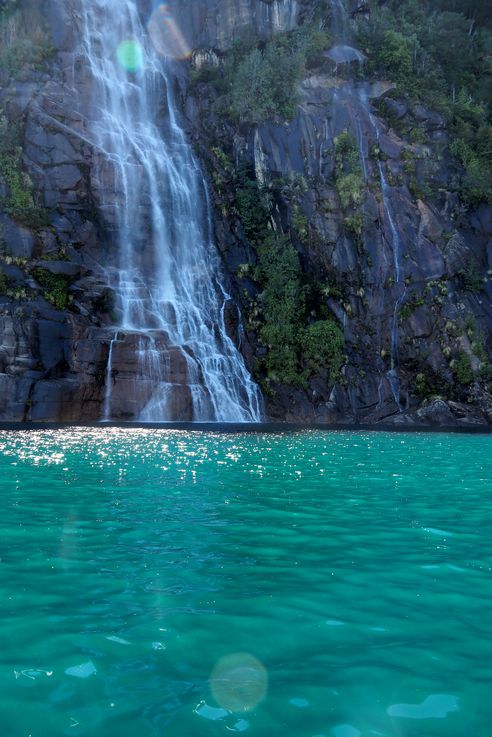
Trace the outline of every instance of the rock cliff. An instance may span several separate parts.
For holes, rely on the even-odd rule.
[[[449,133],[445,117],[396,90],[392,80],[366,76],[361,52],[347,44],[337,44],[333,28],[327,27],[332,40],[310,62],[296,85],[293,111],[256,121],[236,119],[220,110],[220,90],[206,77],[209,71],[220,75],[232,42],[247,31],[265,39],[309,22],[315,2],[290,0],[192,0],[176,4],[174,18],[193,57],[177,62],[176,84],[187,132],[208,174],[216,239],[230,292],[240,308],[241,321],[233,304],[227,315],[229,330],[264,391],[268,418],[306,422],[486,425],[492,422],[492,278],[492,206],[485,201],[465,207],[450,184],[460,167],[449,151]],[[0,420],[97,420],[102,418],[109,351],[116,324],[106,268],[115,261],[113,213],[102,206],[112,182],[89,140],[84,112],[92,90],[79,47],[77,1],[45,0],[41,3],[22,2],[19,37],[41,27],[35,53],[1,68],[0,234],[2,245],[0,288]],[[293,249],[291,278],[302,291],[302,315],[291,322],[309,338],[321,322],[335,325],[344,338],[339,362],[330,368],[323,346],[305,347],[296,358],[299,379],[288,380],[268,362],[271,346],[265,338],[265,294],[272,285],[265,266],[265,234],[258,238],[254,228],[286,238]],[[135,377],[134,353],[127,346],[111,357],[119,377]],[[121,419],[132,419],[132,409],[122,399]],[[252,225],[247,216],[265,221]]]

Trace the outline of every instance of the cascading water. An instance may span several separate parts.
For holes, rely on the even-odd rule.
[[[109,342],[104,418],[133,417],[150,421],[176,420],[250,422],[261,420],[261,396],[225,326],[228,297],[220,281],[220,267],[212,235],[210,207],[204,178],[178,121],[169,63],[158,56],[141,23],[136,0],[80,0],[84,60],[93,80],[94,112],[89,126],[94,145],[98,180],[102,182],[100,208],[116,232],[119,256],[116,265],[107,274],[116,296],[117,326]],[[116,375],[114,365],[119,354],[121,367]]]
[[[383,230],[387,235],[386,239],[392,256],[394,276],[393,280],[398,293],[393,304],[391,326],[391,367],[386,376],[394,399],[401,411],[399,369],[399,312],[405,298],[406,290],[401,259],[401,241],[396,224],[391,199],[390,189],[382,162],[378,160],[378,171],[384,215]],[[341,105],[351,114],[354,131],[358,146],[364,182],[368,182],[369,174],[367,146],[364,146],[362,123],[364,121],[375,142],[379,145],[381,132],[379,123],[372,113],[369,98],[364,84],[355,84],[351,79],[343,82],[342,88],[334,93],[334,103]],[[356,49],[345,42],[350,41],[349,20],[342,0],[332,0],[333,23],[337,45],[326,55],[335,62],[337,71],[341,62],[347,65],[355,63],[363,63],[365,57]],[[386,268],[389,262],[383,251],[383,258]],[[379,392],[381,404],[381,379]]]
[[[391,251],[393,258],[395,285],[398,289],[399,293],[395,300],[393,311],[391,327],[391,368],[387,375],[395,401],[401,410],[400,393],[399,366],[399,331],[398,326],[399,312],[405,298],[407,289],[402,275],[401,252],[401,240],[395,222],[391,201],[388,182],[382,162],[378,159],[378,168],[383,204],[391,238]],[[370,103],[362,90],[359,95],[363,108],[366,112],[378,145],[380,141],[380,128],[370,109]]]

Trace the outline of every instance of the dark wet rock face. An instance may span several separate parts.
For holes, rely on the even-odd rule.
[[[206,0],[199,2],[192,0],[171,0],[169,7],[189,49],[204,48],[212,48],[224,50],[230,47],[232,41],[239,38],[246,33],[253,31],[260,36],[267,37],[273,33],[291,30],[296,27],[301,4],[298,0]]]
[[[299,108],[291,122],[271,121],[227,134],[234,141],[231,149],[205,95],[196,99],[193,117],[206,159],[208,146],[222,146],[233,160],[248,160],[254,169],[256,180],[267,189],[272,202],[271,213],[278,230],[291,235],[306,275],[322,283],[328,309],[343,328],[347,357],[339,383],[328,382],[322,372],[303,389],[270,383],[266,403],[273,418],[311,422],[361,422],[418,425],[487,425],[492,402],[485,376],[488,371],[492,323],[490,265],[491,242],[490,205],[460,215],[445,189],[450,163],[440,154],[445,127],[442,117],[421,106],[410,106],[406,100],[386,98],[393,85],[350,81],[344,68],[338,76],[333,70],[311,74],[299,86]],[[235,269],[233,276],[245,314],[256,289],[243,262],[256,263],[247,252],[240,225],[230,212],[227,217],[218,217],[216,230],[225,261]],[[359,158],[358,187],[351,202],[342,202],[335,141],[348,132]],[[427,128],[426,143],[414,144],[388,121],[398,119]],[[359,62],[351,47],[337,46],[325,53],[341,66]],[[216,194],[217,208],[235,199],[225,175]],[[262,361],[266,350],[253,330],[248,333],[258,363]],[[385,107],[385,118],[377,112]]]
[[[358,48],[335,42],[299,85],[299,106],[292,120],[270,120],[255,126],[235,125],[216,116],[213,91],[206,84],[187,86],[188,63],[182,65],[181,97],[187,130],[210,175],[210,187],[216,240],[233,300],[227,303],[224,316],[227,332],[243,354],[251,372],[263,363],[266,353],[251,311],[261,292],[254,273],[258,258],[254,242],[247,238],[236,207],[236,185],[216,156],[221,149],[233,163],[246,162],[269,194],[272,226],[290,235],[299,257],[306,284],[315,284],[324,311],[343,329],[345,357],[336,382],[322,368],[300,387],[269,381],[266,405],[269,419],[307,422],[485,426],[492,422],[490,379],[492,320],[492,205],[464,211],[449,185],[455,166],[446,153],[447,127],[440,114],[396,95],[390,81],[352,82],[350,68],[365,61]],[[46,71],[24,70],[22,80],[6,77],[0,90],[0,112],[19,133],[23,168],[34,197],[37,219],[23,220],[0,206],[2,256],[0,286],[0,420],[85,421],[103,419],[109,381],[112,389],[112,416],[132,420],[154,392],[134,356],[143,348],[141,335],[116,332],[117,317],[106,273],[115,261],[114,230],[116,208],[121,206],[110,169],[88,140],[84,109],[91,97],[91,86],[77,53],[79,21],[75,1],[46,0],[42,8],[57,52]],[[176,5],[177,16],[196,67],[217,65],[231,41],[251,26],[262,37],[294,28],[310,3],[293,0],[185,0]],[[172,419],[191,420],[192,403],[185,359],[160,334],[153,346],[168,357]],[[335,140],[348,130],[360,164],[358,191],[343,204]],[[410,141],[405,132],[413,126],[425,131],[424,143]],[[1,202],[9,195],[7,182],[0,177]],[[113,207],[101,207],[109,192],[113,192]],[[396,274],[394,243],[401,244]],[[398,345],[398,364],[395,368],[395,331]]]

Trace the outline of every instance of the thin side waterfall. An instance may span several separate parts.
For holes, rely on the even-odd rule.
[[[390,227],[395,275],[395,284],[400,287],[400,293],[396,299],[394,305],[391,329],[391,368],[388,374],[388,378],[395,401],[401,410],[400,394],[399,365],[399,312],[406,295],[406,284],[402,279],[401,256],[401,241],[396,227],[388,194],[388,185],[382,164],[379,160],[379,169],[383,200],[386,214]]]
[[[390,370],[385,372],[394,399],[401,411],[399,369],[400,365],[399,354],[399,312],[406,295],[406,285],[404,280],[402,264],[402,247],[391,200],[391,192],[382,162],[377,163],[385,221],[383,225],[393,263],[394,282],[398,289],[398,294],[393,305],[390,335],[390,347],[391,365]],[[341,92],[335,91],[333,99],[351,112],[354,130],[359,150],[363,176],[367,184],[369,178],[368,157],[364,141],[362,126],[362,120],[371,132],[375,141],[379,143],[381,133],[379,123],[372,113],[369,99],[364,85],[358,85],[350,78],[342,84]],[[344,53],[347,62],[363,63],[364,56],[356,49],[349,45],[351,41],[348,15],[344,6],[342,0],[331,0],[334,21],[335,37],[337,45],[331,50],[339,55]],[[383,254],[385,264],[387,264],[387,257]]]
[[[113,352],[114,344],[117,339],[117,332],[110,342],[109,346],[105,382],[105,396],[103,408],[103,415],[102,419],[106,421],[110,419],[111,403],[111,392],[113,377]]]
[[[227,330],[225,306],[231,304],[221,282],[221,270],[212,234],[211,212],[205,180],[179,122],[174,96],[171,64],[157,54],[142,23],[135,0],[80,0],[84,62],[93,80],[93,110],[89,129],[94,143],[100,208],[114,230],[119,257],[108,271],[108,278],[116,296],[117,323],[110,343],[104,408],[105,420],[125,416],[151,421],[190,419],[196,421],[256,422],[261,420],[261,396]]]
[[[400,365],[399,358],[399,312],[406,295],[407,288],[402,275],[401,250],[401,240],[395,222],[390,195],[389,186],[382,162],[378,159],[378,167],[383,204],[391,238],[391,251],[393,258],[395,284],[399,287],[399,293],[394,304],[391,328],[391,368],[387,376],[395,402],[401,411],[399,369]],[[378,143],[380,139],[380,132],[378,124],[371,111],[369,102],[364,94],[360,93],[359,97],[364,108],[367,112],[368,119],[371,125]]]

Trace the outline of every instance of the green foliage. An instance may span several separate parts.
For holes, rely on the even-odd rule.
[[[358,152],[355,140],[348,130],[345,130],[335,138],[335,156],[336,166],[339,168],[343,167],[346,161],[351,170],[359,168],[359,163]]]
[[[452,137],[450,150],[462,167],[456,179],[456,190],[465,204],[473,207],[484,201],[492,202],[492,26],[490,4],[471,0],[437,0],[427,3],[416,0],[386,0],[385,4],[372,2],[371,20],[355,23],[359,42],[368,56],[367,71],[378,76],[385,75],[395,82],[400,92],[426,104],[443,114],[447,120]],[[415,143],[425,143],[424,132],[416,125],[412,130],[401,131]],[[414,177],[411,183],[416,195],[420,188]]]
[[[362,175],[356,143],[353,137],[347,131],[343,131],[335,140],[335,185],[344,211],[350,207],[356,207],[360,205],[362,201],[364,189],[364,181]]]
[[[8,287],[9,285],[9,281],[5,274],[4,274],[2,270],[0,270],[0,295],[4,296],[5,295],[7,294]]]
[[[15,77],[24,68],[31,68],[37,70],[43,70],[46,66],[47,61],[53,56],[54,50],[42,26],[41,19],[36,12],[30,12],[28,16],[24,16],[19,8],[19,4],[13,0],[8,0],[0,12],[0,69],[5,69]],[[25,18],[29,18],[28,23]]]
[[[474,104],[461,92],[455,104],[452,128],[455,137],[451,144],[450,149],[462,165],[463,171],[459,180],[459,190],[463,201],[470,205],[476,205],[483,201],[492,201],[492,124],[487,120],[488,110],[482,105]]]
[[[0,295],[7,297],[12,300],[21,300],[25,301],[32,298],[33,294],[26,286],[18,284],[13,280],[8,277],[0,270]]]
[[[69,302],[69,297],[68,293],[69,281],[65,276],[61,275],[53,274],[45,268],[38,267],[33,270],[33,276],[43,289],[43,295],[47,301],[54,305],[57,309],[62,310],[66,308]]]
[[[344,341],[343,335],[339,327],[331,320],[327,319],[317,321],[309,325],[301,334],[301,348],[309,367],[318,372],[323,369],[327,369],[330,380],[334,382],[337,378],[343,361]]]
[[[32,185],[27,175],[22,169],[22,150],[19,144],[21,133],[2,116],[0,120],[0,174],[8,188],[8,195],[0,200],[0,204],[8,215],[29,227],[37,227],[46,223],[46,212],[35,205],[32,193]]]
[[[424,297],[415,297],[415,298],[404,303],[400,309],[399,314],[399,321],[402,322],[406,321],[419,307],[424,305],[425,301]]]
[[[258,331],[260,341],[267,350],[260,368],[266,373],[266,389],[270,381],[306,387],[309,377],[315,372],[326,368],[331,381],[335,381],[342,359],[343,337],[334,323],[325,319],[314,323],[315,327],[307,325],[309,317],[313,312],[322,317],[324,304],[320,304],[320,295],[304,283],[298,255],[289,237],[273,231],[270,226],[269,200],[266,194],[252,177],[253,173],[243,169],[238,176],[236,194],[236,207],[247,237],[256,247],[257,263],[254,269],[242,264],[238,269],[238,277],[251,276],[258,284],[261,290],[258,299],[252,303],[248,319],[250,326]],[[300,235],[305,227],[307,235],[307,221],[301,211],[294,210],[294,226]]]
[[[244,122],[257,123],[270,117],[281,116],[290,119],[294,115],[297,101],[295,93],[295,83],[302,76],[303,62],[301,55],[277,45],[272,40],[263,52],[257,48],[253,49],[239,65],[236,72],[231,94],[231,112],[234,117]]]
[[[238,279],[242,279],[251,277],[251,264],[249,263],[240,263],[237,268],[236,271],[236,275]]]
[[[380,51],[380,62],[387,73],[402,89],[408,89],[408,85],[412,80],[413,67],[412,60],[412,53],[409,39],[399,32],[392,30],[388,30],[383,34],[382,45]]]
[[[488,363],[484,365],[483,365],[480,370],[480,378],[486,383],[492,382],[492,365]]]
[[[269,219],[268,200],[266,192],[259,188],[255,180],[245,177],[241,177],[236,192],[235,201],[239,216],[247,237],[253,243],[261,242],[268,234],[268,223]]]
[[[304,311],[304,296],[300,281],[300,268],[297,254],[288,237],[271,234],[264,239],[257,249],[258,258],[257,279],[262,287],[261,302],[264,321],[259,334],[261,342],[268,348],[265,363],[268,376],[271,380],[292,384],[302,384],[304,380],[300,372],[298,352],[299,325]]]
[[[476,262],[471,260],[466,267],[459,272],[463,284],[463,288],[467,291],[477,294],[481,292],[484,288],[483,278]]]
[[[9,195],[2,204],[7,213],[20,222],[29,226],[35,226],[41,224],[39,209],[35,206],[33,201],[30,182],[27,176],[20,167],[20,156],[16,154],[0,156],[0,172],[8,187],[9,191]]]
[[[347,209],[351,206],[357,206],[361,203],[363,194],[363,183],[360,175],[353,173],[347,173],[337,177],[336,182],[336,187],[341,203],[343,209]]]
[[[431,199],[433,194],[433,190],[432,189],[427,181],[420,181],[414,174],[410,176],[408,183],[408,187],[410,192],[415,199],[420,199],[424,201]]]
[[[309,231],[308,219],[304,214],[297,203],[292,204],[292,225],[296,232],[298,236],[301,243],[306,243],[308,239]]]
[[[362,239],[364,228],[364,218],[362,212],[356,212],[356,213],[345,218],[344,221],[345,228],[356,237],[357,242],[362,243]]]
[[[328,37],[314,25],[308,24],[290,33],[276,35],[266,43],[249,34],[236,41],[232,49],[226,55],[220,67],[204,67],[198,72],[194,72],[194,80],[207,81],[214,86],[219,95],[216,105],[217,112],[236,121],[253,124],[261,122],[269,118],[280,116],[290,120],[294,115],[297,105],[296,85],[304,74],[306,69],[328,44]]]
[[[458,358],[454,362],[452,366],[453,373],[458,383],[464,385],[469,385],[474,379],[474,374],[471,365],[470,358],[466,352],[461,351]]]
[[[446,394],[448,393],[443,386],[437,375],[427,370],[428,371],[417,373],[415,377],[415,383],[414,387],[416,394],[420,395],[423,399],[429,399],[436,396]]]
[[[211,151],[214,155],[218,161],[221,167],[229,174],[234,174],[234,164],[232,160],[222,149],[217,146],[211,147]]]

